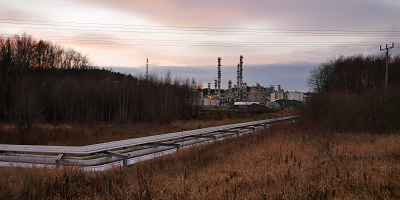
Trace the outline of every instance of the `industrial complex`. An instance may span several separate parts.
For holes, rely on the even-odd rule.
[[[229,78],[228,85],[228,89],[221,89],[221,59],[222,58],[218,57],[217,72],[217,78],[214,82],[214,89],[211,88],[211,83],[208,83],[208,87],[204,89],[202,94],[197,96],[203,100],[198,101],[200,105],[205,106],[221,106],[244,105],[255,103],[257,104],[264,105],[271,108],[280,109],[285,108],[283,103],[280,104],[276,102],[292,101],[296,101],[301,102],[305,101],[309,95],[308,93],[300,92],[293,92],[285,91],[279,83],[275,89],[275,85],[270,85],[269,87],[265,87],[257,83],[252,86],[248,86],[246,82],[243,81],[243,55],[241,54],[239,62],[237,66],[237,79],[236,84],[232,86],[232,82]],[[290,106],[289,109],[293,109],[293,106]]]

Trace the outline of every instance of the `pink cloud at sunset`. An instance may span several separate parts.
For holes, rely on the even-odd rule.
[[[400,21],[400,3],[396,1],[354,0],[339,0],[333,1],[305,0],[301,1],[291,0],[274,1],[270,0],[226,0],[216,1],[170,0],[141,1],[121,0],[74,0],[70,1],[50,0],[29,1],[25,0],[0,1],[0,34],[4,37],[25,33],[39,39],[49,40],[58,44],[76,49],[86,55],[99,67],[109,67],[134,68],[136,72],[143,73],[143,66],[148,57],[152,63],[157,63],[157,67],[153,66],[154,73],[162,74],[168,69],[180,69],[173,72],[181,76],[188,75],[187,71],[183,74],[179,74],[183,67],[192,70],[196,67],[205,68],[216,65],[216,58],[221,56],[223,66],[234,69],[240,55],[244,55],[244,68],[256,74],[250,67],[262,71],[258,74],[270,73],[273,66],[300,67],[305,73],[293,73],[287,69],[288,76],[293,76],[292,80],[305,80],[291,85],[303,88],[310,69],[332,57],[340,55],[368,54],[379,54],[379,45],[395,43],[396,47],[392,53],[400,53]],[[210,77],[213,81],[215,74],[202,74],[200,70],[191,76],[196,77]],[[269,85],[272,80],[265,79],[263,85]],[[213,67],[208,70],[203,70],[204,73],[211,73]],[[256,79],[248,76],[249,80]]]

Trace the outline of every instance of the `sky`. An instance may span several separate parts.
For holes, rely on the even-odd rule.
[[[262,0],[154,0],[148,1],[136,0],[0,0],[0,35],[4,37],[26,34],[38,39],[48,40],[68,48],[72,48],[88,56],[95,66],[109,68],[118,72],[135,75],[145,74],[147,58],[150,74],[164,77],[168,70],[174,77],[194,79],[205,87],[209,81],[212,86],[217,76],[217,58],[221,57],[222,81],[221,88],[227,88],[228,79],[236,84],[236,68],[240,55],[243,55],[243,80],[249,87],[258,83],[264,86],[281,84],[283,89],[291,91],[309,91],[306,81],[311,69],[331,58],[341,55],[349,56],[357,54],[369,55],[382,53],[378,47],[395,44],[390,53],[395,54],[400,53],[400,1],[396,0]]]

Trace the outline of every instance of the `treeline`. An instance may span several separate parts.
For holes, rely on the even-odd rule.
[[[355,133],[359,132],[372,133],[382,133],[400,130],[400,104],[398,103],[400,100],[400,86],[389,86],[387,96],[384,93],[384,87],[379,87],[368,90],[364,93],[356,94],[349,94],[344,91],[321,93],[314,94],[304,105],[301,112],[302,124],[306,130],[312,130],[321,133],[340,132],[344,133],[351,132]]]
[[[372,88],[381,86],[385,84],[386,56],[382,55],[363,56],[362,54],[351,56],[340,56],[336,58],[333,58],[310,71],[310,76],[307,81],[309,87],[310,87],[316,92],[345,91],[349,93],[358,93]],[[388,84],[393,85],[400,85],[400,55],[393,56],[389,56],[389,63],[388,67],[389,73],[388,80]]]
[[[366,132],[379,133],[400,130],[400,92],[400,55],[389,56],[389,67],[388,86],[387,93],[385,93],[385,69],[386,59],[384,55],[378,56],[367,56],[357,55],[347,57],[341,56],[322,64],[310,72],[310,76],[308,80],[309,85],[314,88],[315,92],[310,99],[304,105],[301,113],[303,125],[309,130],[317,130],[323,132]]]
[[[22,131],[29,131],[35,122],[59,123],[138,122],[137,121],[167,123],[173,120],[192,116],[194,109],[191,102],[192,90],[196,84],[194,78],[191,82],[189,79],[181,80],[176,77],[173,81],[169,72],[165,77],[159,78],[153,75],[147,78],[142,76],[136,77],[113,72],[105,69],[100,69],[91,65],[87,57],[71,49],[67,49],[48,41],[36,40],[27,35],[19,36],[15,36],[6,38],[0,37],[0,123],[15,123]]]

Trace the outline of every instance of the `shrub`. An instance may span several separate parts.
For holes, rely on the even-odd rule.
[[[352,131],[359,132],[368,131],[378,133],[393,130],[398,130],[400,127],[400,106],[398,102],[400,101],[399,87],[389,87],[387,98],[383,93],[383,88],[375,88],[360,94],[348,94],[345,92],[340,92],[320,93],[313,95],[311,99],[305,103],[304,107],[301,111],[302,118],[301,121],[303,126],[316,126],[326,131],[330,131],[347,132]]]

